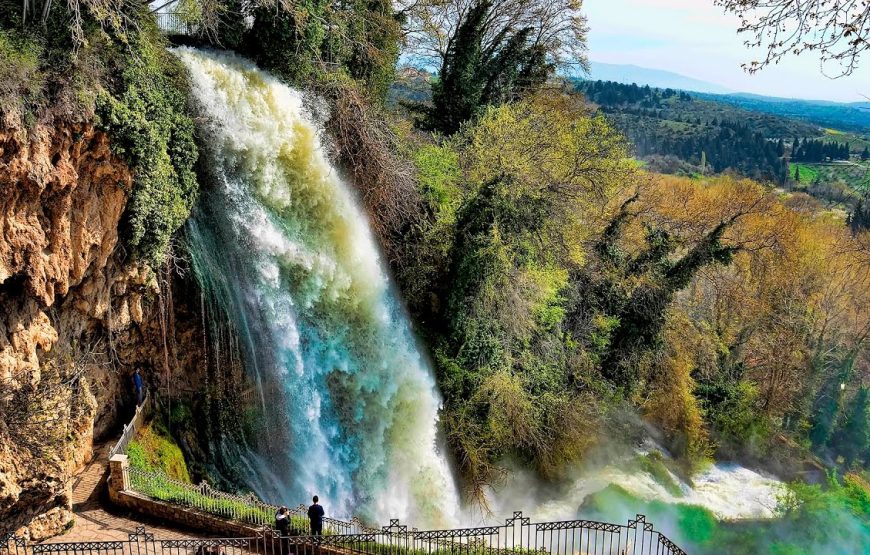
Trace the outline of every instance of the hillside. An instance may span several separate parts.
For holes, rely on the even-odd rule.
[[[846,104],[830,102],[780,98],[746,94],[712,94],[705,92],[692,93],[697,98],[730,105],[748,110],[802,120],[822,126],[860,133],[870,133],[870,107],[867,102]]]
[[[723,100],[749,98],[736,95],[710,95],[613,82],[576,79],[571,83],[619,128],[632,143],[634,155],[644,160],[649,169],[669,174],[686,175],[712,174],[732,171],[745,176],[782,185],[791,184],[799,188],[809,185],[813,195],[830,202],[852,205],[856,199],[854,192],[864,188],[864,167],[859,155],[870,143],[870,136],[828,128],[809,119],[786,115],[792,112],[802,113],[859,114],[858,119],[870,116],[850,105],[754,97],[758,110]],[[400,70],[388,93],[388,105],[396,110],[431,102],[431,73],[406,66]],[[789,161],[813,164],[845,159],[847,149],[856,164],[835,165],[810,172],[819,179],[809,184],[793,182],[794,168]],[[815,158],[797,157],[793,160],[792,147],[796,141],[811,140],[829,145],[833,156],[825,148],[825,154]],[[774,108],[781,109],[782,114],[774,113]]]

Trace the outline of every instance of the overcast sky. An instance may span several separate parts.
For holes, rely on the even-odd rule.
[[[629,64],[675,72],[721,85],[736,91],[787,97],[848,101],[866,100],[862,95],[870,96],[870,55],[864,57],[861,68],[850,77],[831,80],[821,73],[818,58],[814,53],[806,53],[799,57],[791,57],[754,75],[746,74],[739,65],[753,58],[743,44],[744,38],[737,35],[737,20],[712,4],[714,0],[584,0],[584,8],[590,24],[589,55],[591,60],[608,63]]]

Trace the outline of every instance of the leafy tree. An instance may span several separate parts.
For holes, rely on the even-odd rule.
[[[484,106],[498,104],[518,99],[521,93],[544,83],[553,69],[552,64],[548,63],[545,50],[531,41],[534,28],[527,27],[514,31],[506,28],[501,36],[484,46],[484,42],[492,16],[493,3],[484,1],[473,5],[459,27],[442,61],[438,79],[432,86],[432,107],[425,110],[426,118],[423,126],[449,135],[458,131],[462,123],[476,115]]]
[[[444,56],[438,79],[433,85],[432,98],[433,106],[427,115],[426,126],[450,134],[459,130],[461,124],[472,117],[481,106],[485,84],[483,74],[483,50],[482,41],[489,4],[484,1],[473,6],[468,15],[458,29],[454,39]]]
[[[836,450],[842,454],[848,465],[855,462],[866,450],[870,441],[870,420],[868,420],[868,408],[870,408],[870,389],[862,385],[854,396],[845,415],[832,440]]]
[[[251,15],[254,23],[244,37],[242,49],[264,67],[278,74],[293,83],[305,83],[322,78],[328,72],[340,69],[367,86],[373,98],[382,99],[393,79],[401,28],[387,0],[358,0],[336,5],[325,0],[301,0],[290,5],[293,9],[278,9],[272,4],[265,5],[251,4]]]
[[[427,182],[433,185],[442,208],[437,210],[452,233],[444,246],[444,224],[433,227],[432,233],[438,249],[446,248],[441,264],[449,268],[436,291],[445,298],[438,314],[432,316],[439,384],[445,398],[445,426],[450,444],[456,450],[468,491],[474,497],[498,477],[497,462],[508,454],[529,463],[545,475],[553,475],[578,456],[591,439],[587,422],[594,417],[595,402],[569,386],[571,378],[568,362],[575,348],[564,339],[563,322],[565,314],[563,294],[568,278],[568,267],[582,256],[581,239],[593,223],[585,218],[599,202],[633,174],[622,138],[600,117],[592,117],[578,98],[560,94],[536,95],[519,102],[487,108],[476,123],[463,129],[458,136],[427,156]],[[458,179],[454,172],[443,173],[445,148],[463,146],[461,173],[463,198],[457,207],[441,176]]]

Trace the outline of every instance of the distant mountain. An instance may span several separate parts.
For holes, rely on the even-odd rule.
[[[681,90],[720,94],[726,94],[734,92],[722,86],[689,77],[673,72],[630,65],[600,63],[594,61],[590,63],[591,74],[583,78],[593,80],[610,81],[627,84],[647,85],[664,89],[668,88]]]
[[[816,100],[789,99],[744,93],[734,94],[712,94],[700,92],[693,95],[699,98],[733,105],[747,110],[807,121],[826,127],[860,133],[870,133],[870,102],[844,103]]]
[[[841,103],[822,100],[807,100],[776,97],[730,91],[725,87],[672,72],[631,65],[590,62],[590,75],[578,77],[585,80],[611,81],[619,83],[644,85],[664,89],[668,88],[693,92],[700,98],[733,105],[752,111],[799,119],[827,127],[862,133],[870,132],[870,102]]]

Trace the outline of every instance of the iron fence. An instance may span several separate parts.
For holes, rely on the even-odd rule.
[[[196,485],[175,479],[159,471],[147,471],[132,467],[125,468],[127,483],[131,491],[149,498],[191,508],[217,516],[257,526],[271,526],[274,522],[279,506],[267,503],[259,499],[255,494],[237,495],[224,492],[213,488],[206,481]],[[332,518],[323,518],[324,533],[329,535],[340,534],[344,535],[361,533],[366,530],[365,526],[355,517],[348,520]],[[297,535],[303,535],[311,532],[306,506],[301,505],[288,509],[291,531]]]
[[[110,450],[108,456],[110,458],[119,453],[125,453],[129,443],[133,438],[150,410],[151,400],[151,396],[146,388],[144,398],[141,404],[137,406],[134,415],[129,424],[125,424],[121,436],[116,444]]]
[[[0,555],[33,555],[42,553],[57,555],[349,555],[640,555],[685,555],[684,551],[659,532],[641,514],[624,525],[582,520],[536,523],[517,512],[502,525],[473,528],[421,531],[402,525],[396,520],[379,529],[363,529],[353,534],[303,535],[282,536],[276,531],[265,527],[256,536],[244,538],[194,539],[156,539],[142,528],[129,535],[129,541],[32,544],[12,536],[0,539]]]
[[[180,12],[168,11],[157,11],[155,15],[159,29],[164,33],[171,35],[194,35],[196,31],[196,26],[190,23],[188,18]]]

